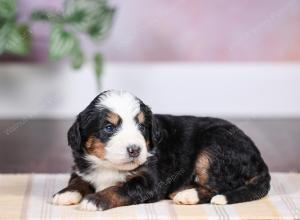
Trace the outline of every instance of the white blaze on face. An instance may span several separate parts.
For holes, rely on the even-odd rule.
[[[147,158],[147,151],[146,142],[141,132],[138,128],[135,117],[140,113],[140,104],[138,100],[131,94],[127,92],[117,91],[109,91],[101,99],[99,103],[99,108],[106,108],[115,113],[118,114],[121,119],[121,125],[118,130],[110,139],[107,143],[105,149],[106,150],[105,159],[108,160],[114,164],[118,164],[121,166],[126,166],[126,163],[130,162],[130,159],[128,155],[127,147],[131,145],[138,145],[141,149],[140,154],[136,162],[139,163],[135,166],[137,166],[145,162]]]

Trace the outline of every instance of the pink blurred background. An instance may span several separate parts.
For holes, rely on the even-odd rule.
[[[256,142],[272,171],[300,171],[299,149],[300,110],[300,0],[107,0],[117,11],[111,31],[107,38],[99,44],[83,38],[83,47],[91,56],[96,52],[101,52],[106,60],[100,82],[101,88],[97,87],[92,57],[88,57],[80,70],[74,70],[66,58],[61,62],[48,62],[47,55],[48,49],[49,25],[44,23],[31,23],[34,46],[29,56],[21,57],[4,55],[0,57],[0,158],[0,172],[66,172],[71,166],[71,158],[67,142],[66,133],[76,116],[101,90],[114,89],[128,90],[150,105],[154,113],[208,116],[232,119]],[[18,20],[29,21],[30,14],[34,9],[61,10],[64,0],[18,0]]]
[[[125,1],[115,0],[109,2],[118,9],[112,30],[107,39],[100,44],[94,44],[85,40],[84,47],[90,51],[102,51],[108,61],[141,62],[164,61],[189,61],[193,62],[218,61],[300,61],[300,1],[294,0],[233,0],[229,1],[223,0],[216,1],[202,0],[131,0]],[[33,26],[34,46],[30,56],[26,60],[42,62],[47,60],[47,39],[49,35],[47,25],[40,23]],[[31,10],[45,8],[58,10],[63,5],[63,0],[46,1],[42,0],[19,0],[19,16],[21,20],[27,20]]]

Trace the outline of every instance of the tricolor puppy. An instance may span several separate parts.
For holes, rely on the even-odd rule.
[[[160,115],[152,114],[151,109],[139,99],[128,92],[110,90],[99,94],[78,116],[68,133],[68,142],[72,149],[75,164],[68,186],[54,195],[52,203],[60,205],[71,205],[80,203],[79,207],[83,210],[93,211],[110,209],[116,207],[157,201],[170,198],[177,204],[195,204],[202,203],[225,204],[237,203],[259,199],[267,195],[270,187],[270,177],[268,169],[255,145],[250,138],[234,125],[221,119],[203,117]]]

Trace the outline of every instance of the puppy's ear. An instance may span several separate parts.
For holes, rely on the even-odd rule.
[[[72,147],[71,148],[75,150],[75,149],[78,150],[80,149],[81,141],[80,125],[79,121],[79,117],[78,116],[76,120],[71,127],[68,132],[68,145]]]
[[[142,102],[141,108],[144,113],[145,113],[145,117],[148,129],[150,145],[149,147],[151,151],[159,142],[160,140],[160,128],[158,122],[155,117],[150,108],[151,107],[149,107],[143,103]]]
[[[159,144],[161,142],[161,138],[162,136],[160,127],[158,121],[152,113],[152,119],[151,128],[152,126],[151,133],[151,142],[152,148]]]

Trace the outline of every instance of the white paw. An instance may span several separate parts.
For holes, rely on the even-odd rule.
[[[177,204],[181,204],[190,205],[197,204],[199,201],[199,199],[197,191],[194,189],[189,189],[179,192],[174,196],[173,201]]]
[[[74,205],[79,203],[82,197],[80,193],[76,191],[67,191],[63,193],[59,193],[55,195],[54,196],[52,199],[52,204],[59,205]]]
[[[217,195],[213,197],[212,198],[210,202],[212,204],[220,205],[224,205],[228,203],[226,197],[223,195]]]
[[[84,199],[80,204],[79,209],[85,211],[102,211],[102,209],[101,208],[97,208],[97,207],[93,202],[86,199]]]

